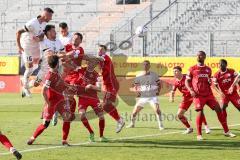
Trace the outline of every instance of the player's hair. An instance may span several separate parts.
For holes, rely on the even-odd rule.
[[[44,30],[44,34],[47,35],[47,32],[51,30],[52,28],[56,28],[55,27],[54,25],[46,25],[46,26]]]
[[[43,9],[45,10],[44,11],[48,12],[49,13],[54,13],[54,12],[51,8],[47,7]]]
[[[150,61],[148,60],[144,60],[143,63],[147,63],[150,64]]]
[[[79,36],[81,40],[83,39],[83,35],[81,33],[77,32],[73,34]]]
[[[65,29],[68,27],[67,23],[65,22],[61,22],[59,25],[60,28]]]
[[[181,72],[182,72],[182,68],[180,66],[176,66],[172,69],[176,69],[180,71]]]
[[[59,61],[59,57],[56,55],[52,55],[48,57],[48,63],[49,67],[53,69],[54,68],[58,65]]]
[[[225,63],[227,66],[227,61],[224,59],[222,59],[221,58],[220,63]]]
[[[206,57],[206,53],[203,51],[198,51],[198,53],[204,54]]]
[[[105,45],[100,44],[99,47],[103,48],[106,52],[107,50],[107,46]]]

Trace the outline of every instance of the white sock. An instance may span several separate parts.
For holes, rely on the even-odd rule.
[[[29,90],[30,89],[34,87],[34,84],[35,80],[30,80],[29,84],[28,85]]]
[[[33,68],[27,68],[24,73],[23,78],[23,84],[24,88],[28,88],[29,78],[32,74],[33,72]]]
[[[136,117],[133,117],[133,114],[131,117],[131,124],[134,125],[135,125]]]
[[[13,147],[11,147],[9,151],[12,153],[16,151],[17,150]]]
[[[161,118],[161,113],[160,115],[156,114],[159,127],[163,127],[162,119]]]

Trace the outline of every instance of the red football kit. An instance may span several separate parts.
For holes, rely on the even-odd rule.
[[[231,69],[228,69],[224,72],[219,71],[215,73],[213,80],[215,84],[219,84],[218,85],[225,96],[224,97],[223,96],[221,100],[224,105],[228,105],[229,101],[230,102],[236,107],[240,110],[240,97],[237,91],[237,87],[235,85],[233,93],[231,94],[228,93],[229,88],[230,88],[238,74],[235,70]]]
[[[192,88],[195,93],[196,93],[196,97],[193,98],[193,100],[195,107],[196,110],[201,110],[203,109],[205,104],[206,104],[212,109],[214,109],[215,106],[219,106],[219,105],[216,99],[213,95],[211,88],[211,78],[212,72],[211,70],[208,66],[204,65],[204,66],[195,65],[191,67],[190,66],[189,72],[187,76],[187,79],[190,79],[192,82]]]

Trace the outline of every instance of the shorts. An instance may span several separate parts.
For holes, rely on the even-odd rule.
[[[137,98],[137,101],[135,106],[138,107],[138,106],[142,107],[146,106],[144,105],[148,103],[153,107],[155,107],[156,104],[159,104],[158,97],[156,96],[154,97],[143,97]]]
[[[50,90],[47,96],[50,102],[50,106],[47,106],[47,104],[44,105],[43,116],[44,119],[50,121],[52,118],[55,112],[58,111],[62,116],[65,122],[69,120],[71,121],[75,118],[74,114],[76,107],[76,101],[74,99],[68,100],[68,101],[64,99],[64,96],[55,92]]]
[[[240,111],[240,96],[239,95],[236,91],[234,92],[230,95],[225,95],[225,97],[221,99],[222,104],[224,105],[228,105],[229,101],[230,102]]]
[[[213,110],[214,110],[216,106],[219,106],[219,104],[216,99],[213,95],[211,95],[204,97],[202,96],[198,96],[193,98],[193,102],[195,106],[195,110],[198,111],[203,110],[204,106],[207,105]]]
[[[29,63],[33,62],[34,59],[39,59],[40,57],[40,49],[39,45],[35,45],[37,46],[25,47],[27,46],[23,47],[24,51],[22,54],[23,62],[25,63]]]
[[[179,109],[186,110],[187,111],[193,102],[193,98],[190,96],[183,96],[182,102],[179,104]]]
[[[94,111],[96,115],[101,112],[103,112],[102,108],[100,106],[100,102],[98,98],[93,98],[79,97],[78,108],[79,113],[81,109],[82,110],[86,111],[89,106],[91,106]]]
[[[117,83],[118,84],[114,86],[110,85],[105,85],[104,88],[105,92],[103,100],[104,102],[107,101],[115,102],[117,98],[117,94],[119,89],[119,84]]]

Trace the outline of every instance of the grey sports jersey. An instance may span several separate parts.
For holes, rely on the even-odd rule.
[[[140,93],[140,97],[152,97],[156,96],[157,91],[158,93],[159,82],[160,82],[158,74],[157,74],[154,72],[150,71],[149,73],[145,75],[146,74],[142,74],[138,75],[137,76],[134,81],[134,83],[138,92]]]

